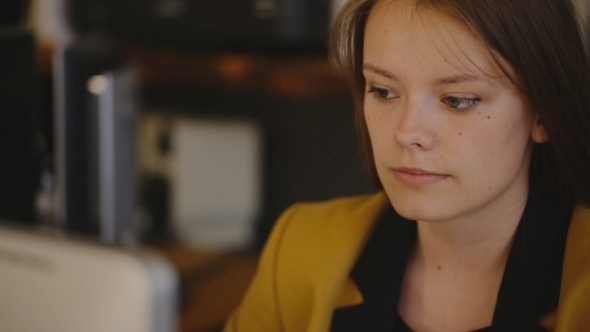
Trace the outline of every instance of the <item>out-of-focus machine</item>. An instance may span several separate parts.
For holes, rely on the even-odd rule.
[[[165,260],[146,252],[125,250],[111,246],[28,230],[7,227],[0,222],[0,321],[2,331],[37,332],[121,331],[132,332],[177,332],[178,309],[177,280],[176,272]]]

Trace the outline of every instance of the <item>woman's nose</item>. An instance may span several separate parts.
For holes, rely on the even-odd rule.
[[[415,102],[410,102],[404,106],[394,129],[394,139],[400,146],[406,149],[423,150],[429,150],[433,148],[435,143],[435,136],[430,128],[429,124],[433,120],[428,118],[429,114],[428,104],[424,102],[419,103]]]

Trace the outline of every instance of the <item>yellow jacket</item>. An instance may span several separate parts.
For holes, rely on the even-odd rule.
[[[262,254],[257,272],[241,304],[227,321],[224,332],[329,332],[334,309],[362,303],[363,297],[349,276],[382,211],[390,204],[384,192],[375,195],[338,199],[323,203],[302,204],[294,205],[283,214],[277,223]],[[556,313],[544,318],[542,324],[551,331],[590,331],[590,209],[578,205],[573,212],[566,245],[559,304]]]

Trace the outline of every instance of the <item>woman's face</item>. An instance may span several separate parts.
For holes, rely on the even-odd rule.
[[[379,0],[371,12],[365,29],[363,73],[366,79],[364,111],[379,177],[395,209],[405,218],[423,221],[448,220],[497,216],[516,208],[522,208],[527,196],[530,159],[533,142],[546,140],[544,130],[527,106],[525,99],[502,73],[480,41],[465,25],[442,13],[426,8],[416,9],[410,0]]]

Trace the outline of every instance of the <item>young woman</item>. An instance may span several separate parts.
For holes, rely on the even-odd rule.
[[[334,56],[351,78],[357,104],[359,129],[366,144],[369,166],[383,192],[370,196],[340,199],[329,202],[294,206],[281,217],[265,248],[257,274],[242,303],[226,324],[227,331],[582,331],[590,328],[590,210],[586,206],[590,201],[590,70],[570,0],[350,0],[334,24],[332,42]]]

